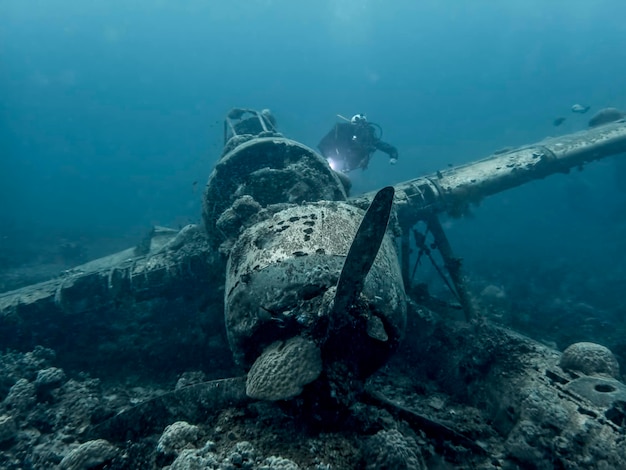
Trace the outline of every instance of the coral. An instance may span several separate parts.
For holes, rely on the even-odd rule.
[[[250,470],[257,467],[254,466],[256,453],[252,445],[246,441],[237,442],[231,451],[225,458],[221,458],[215,453],[216,447],[214,442],[208,441],[202,449],[186,449],[181,452],[169,468],[172,470],[226,470],[245,469]],[[278,469],[283,467],[270,467]],[[287,470],[292,467],[284,467]]]
[[[35,381],[35,385],[38,390],[42,388],[53,388],[60,385],[61,383],[65,381],[65,374],[63,370],[59,368],[53,367],[48,368],[39,370]]]
[[[199,435],[199,428],[184,421],[178,421],[166,427],[157,444],[157,451],[162,454],[168,455],[177,454],[184,449],[194,447]]]
[[[107,461],[113,459],[117,453],[117,449],[107,441],[102,439],[89,441],[82,444],[67,454],[59,464],[59,469],[64,470],[86,470],[94,467],[98,467]]]
[[[599,344],[587,342],[579,342],[571,345],[564,350],[559,366],[564,370],[577,371],[587,375],[608,375],[615,378],[619,378],[619,365],[617,360],[611,351],[607,348]]]
[[[250,442],[246,441],[242,441],[237,443],[228,458],[229,461],[238,468],[245,466],[250,467],[254,461],[256,456],[256,452],[254,448]]]
[[[366,440],[363,450],[364,468],[367,470],[386,469],[407,470],[417,470],[426,469],[420,450],[416,442],[412,439],[406,437],[397,430],[381,430]]]
[[[258,467],[261,470],[299,470],[300,468],[297,464],[290,460],[280,457],[274,456],[270,456],[265,459],[262,465]]]
[[[222,213],[216,223],[217,228],[223,232],[228,234],[237,235],[241,228],[250,217],[260,211],[263,207],[249,195],[244,195],[233,202],[233,205]]]
[[[253,398],[273,401],[293,398],[301,393],[303,386],[315,380],[322,371],[322,362],[319,348],[313,342],[297,336],[285,341],[278,341],[271,344],[256,361],[249,372],[246,385],[246,393]]]
[[[172,470],[211,470],[219,468],[219,462],[214,454],[210,452],[206,453],[193,449],[184,449],[179,455],[169,468]]]

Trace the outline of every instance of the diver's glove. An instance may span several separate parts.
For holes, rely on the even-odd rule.
[[[394,157],[390,158],[389,162],[391,165],[395,165],[396,164],[398,160],[397,157]]]

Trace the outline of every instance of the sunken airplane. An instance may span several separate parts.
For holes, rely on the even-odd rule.
[[[203,226],[191,225],[179,231],[156,229],[140,247],[76,267],[56,279],[0,295],[0,339],[5,348],[22,349],[42,345],[54,349],[65,370],[88,370],[92,375],[133,373],[134,363],[151,372],[168,367],[174,372],[218,368],[223,378],[179,388],[92,424],[81,437],[84,441],[105,439],[122,449],[124,442],[139,442],[162,432],[165,426],[181,420],[208,427],[218,412],[260,401],[295,420],[328,433],[349,429],[354,439],[374,444],[393,434],[413,461],[392,468],[425,468],[438,462],[469,468],[553,468],[590,468],[601,462],[607,468],[626,468],[626,451],[622,443],[626,425],[626,387],[613,366],[585,368],[585,350],[566,355],[483,319],[464,283],[460,260],[454,256],[438,215],[463,216],[471,205],[496,193],[626,151],[626,122],[618,121],[583,132],[549,139],[349,199],[341,179],[317,152],[280,134],[270,113],[235,108],[224,121],[224,152],[210,175],[203,197]],[[444,262],[450,283],[465,317],[463,323],[438,315],[412,296],[409,261],[412,227],[425,221]],[[410,339],[405,369],[412,378],[393,379],[385,366],[407,335]],[[353,456],[354,468],[387,468],[365,449]],[[419,380],[408,393],[401,381]],[[428,390],[437,390],[438,401],[429,396]]]

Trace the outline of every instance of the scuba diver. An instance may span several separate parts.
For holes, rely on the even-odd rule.
[[[346,122],[337,123],[334,127],[320,142],[318,146],[322,154],[328,161],[333,170],[346,173],[358,168],[366,169],[371,157],[375,151],[379,150],[388,154],[392,165],[396,163],[398,158],[398,152],[395,147],[381,140],[382,130],[378,124],[368,122],[365,114],[356,114],[349,120],[341,115],[337,115]]]

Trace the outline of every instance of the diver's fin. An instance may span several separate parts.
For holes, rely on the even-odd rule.
[[[331,323],[354,303],[363,289],[366,276],[370,271],[385,235],[391,211],[395,189],[390,186],[382,189],[377,193],[369,207],[358,229],[345,260],[337,285],[331,317]]]

